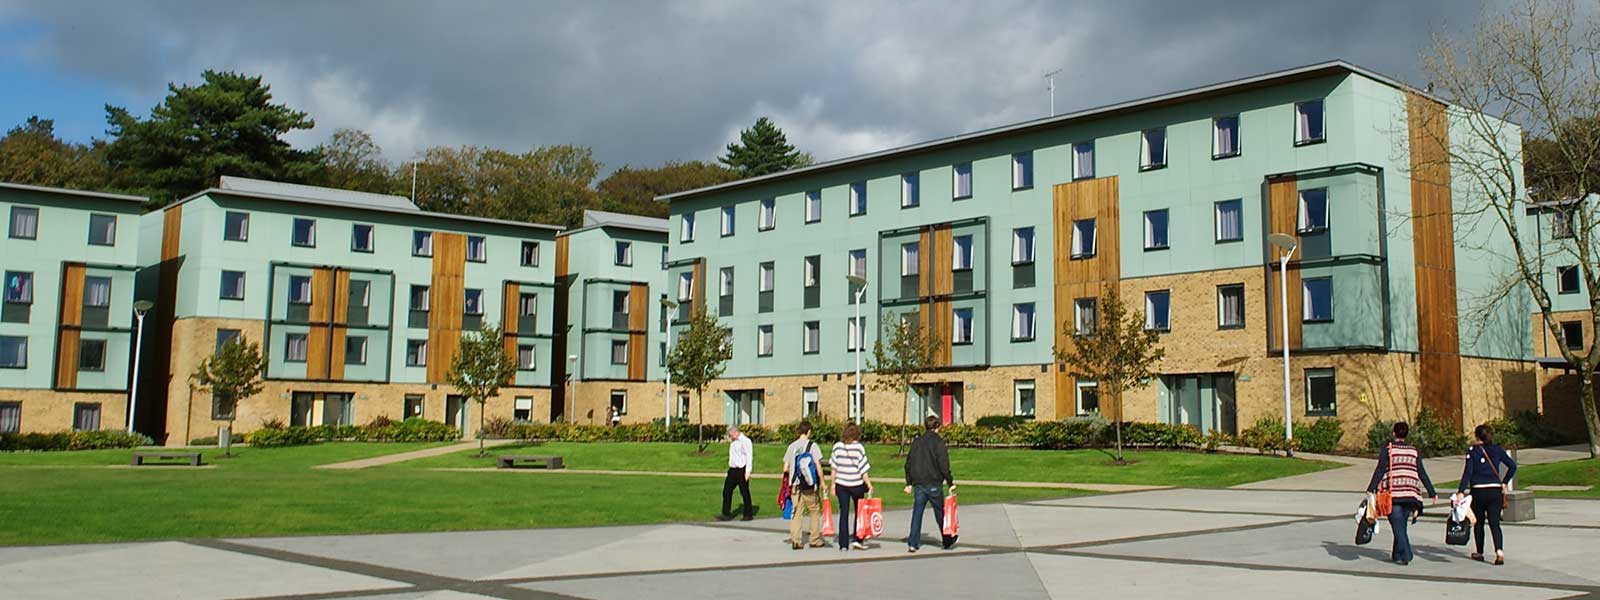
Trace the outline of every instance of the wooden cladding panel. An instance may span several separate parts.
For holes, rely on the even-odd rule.
[[[163,216],[163,233],[161,249],[161,259],[165,261],[178,258],[180,247],[182,212],[182,205],[165,209]]]
[[[503,337],[503,347],[506,353],[515,361],[519,359],[517,355],[520,314],[520,284],[513,282],[504,283],[501,321]]]
[[[80,333],[76,327],[82,325],[83,299],[86,270],[84,264],[72,263],[66,265],[63,276],[58,325],[57,366],[55,387],[59,389],[70,389],[77,387],[77,374],[80,346]]]
[[[460,343],[464,303],[465,236],[453,233],[435,232],[431,282],[427,369],[428,383],[445,383],[450,367]]]
[[[570,272],[570,252],[569,235],[556,238],[555,277],[567,276]]]
[[[1120,234],[1119,185],[1117,176],[1056,185],[1053,189],[1052,223],[1054,236],[1054,264],[1055,286],[1054,293],[1056,348],[1069,348],[1073,344],[1075,301],[1080,298],[1100,298],[1107,292],[1116,293],[1120,277]],[[1076,415],[1076,379],[1058,364],[1055,375],[1056,410],[1058,415]],[[1094,218],[1097,239],[1092,257],[1072,258],[1074,222]],[[1101,412],[1109,418],[1117,418],[1114,400],[1108,390],[1101,390]]]
[[[345,375],[347,327],[350,302],[350,272],[342,269],[332,271],[332,322],[329,327],[328,354],[328,378],[332,380],[343,380]],[[313,285],[317,285],[314,278]]]
[[[1268,185],[1268,216],[1270,232],[1282,233],[1298,239],[1298,212],[1299,206],[1297,180],[1290,178],[1271,181]],[[1291,257],[1287,281],[1289,346],[1292,351],[1303,347],[1303,291],[1297,251],[1296,257]],[[1268,279],[1266,283],[1269,317],[1269,349],[1276,352],[1282,352],[1282,331],[1283,309],[1277,302],[1282,282],[1277,268],[1280,251],[1269,246],[1269,267],[1266,271]]]
[[[925,299],[918,306],[918,322],[929,334],[934,346],[934,366],[949,366],[951,362],[953,338],[953,315],[948,296],[953,290],[952,260],[953,256],[953,230],[949,224],[938,224],[921,229],[918,239],[918,281],[919,295]]]
[[[1419,388],[1423,406],[1433,409],[1449,423],[1460,426],[1462,411],[1461,369],[1453,222],[1453,204],[1450,187],[1451,174],[1447,146],[1449,138],[1448,116],[1445,106],[1411,92],[1407,98],[1407,107],[1411,176],[1411,196],[1419,354]]]
[[[704,259],[698,259],[693,265],[692,269],[691,304],[691,314],[697,314],[705,310],[705,279],[706,267]]]
[[[329,347],[331,339],[329,327],[333,301],[333,278],[331,269],[324,267],[313,268],[311,276],[312,300],[309,310],[309,319],[312,323],[307,335],[306,378],[314,380],[330,378],[331,353]]]
[[[938,296],[950,295],[953,291],[953,230],[949,224],[942,224],[932,227],[931,246],[923,246],[923,252],[931,256],[932,272],[925,275],[931,280],[931,295]]]
[[[644,380],[648,360],[647,355],[648,346],[647,341],[649,299],[648,285],[634,282],[629,288],[629,317],[628,321],[629,337],[628,341],[629,347],[627,371],[629,380]]]
[[[72,389],[77,387],[77,382],[80,342],[80,331],[76,329],[60,330],[58,353],[56,368],[56,388],[61,389]]]
[[[73,263],[66,265],[64,270],[61,295],[59,324],[63,326],[78,326],[82,324],[86,268],[84,264]]]

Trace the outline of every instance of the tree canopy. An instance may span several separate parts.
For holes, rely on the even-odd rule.
[[[789,170],[809,163],[809,156],[803,154],[787,141],[785,133],[767,117],[760,117],[752,127],[741,131],[739,141],[727,145],[725,154],[719,158],[720,162],[732,169],[741,177],[752,177]]]
[[[943,343],[938,336],[923,327],[915,319],[903,319],[884,313],[884,335],[874,342],[869,367],[877,376],[872,386],[876,390],[896,393],[902,403],[908,400],[909,395],[922,376],[934,369],[937,346]],[[910,414],[908,410],[902,410],[903,416],[899,442],[901,455],[903,456]]]
[[[483,409],[489,398],[499,395],[501,386],[512,381],[516,374],[517,365],[512,354],[505,349],[502,332],[498,325],[486,322],[480,325],[478,330],[463,336],[446,377],[447,381],[468,399],[478,404],[480,421],[478,436],[480,442],[479,455],[484,454],[483,425],[487,411]]]
[[[1117,460],[1122,460],[1122,422],[1127,421],[1121,410],[1123,392],[1143,387],[1157,374],[1156,366],[1164,356],[1164,350],[1160,345],[1160,333],[1145,327],[1145,317],[1141,311],[1129,311],[1116,293],[1109,288],[1098,301],[1099,317],[1090,331],[1074,333],[1070,347],[1057,349],[1057,359],[1065,364],[1069,373],[1078,378],[1095,381],[1102,389],[1101,398],[1111,398],[1116,405]],[[1076,324],[1069,320],[1060,325],[1070,331],[1076,331]]]
[[[706,445],[703,437],[704,421],[704,409],[703,392],[706,386],[722,375],[726,368],[726,364],[732,357],[732,331],[702,309],[692,316],[686,329],[673,344],[667,360],[667,367],[675,383],[685,388],[694,390],[699,406],[697,437],[700,452],[704,452]]]
[[[28,118],[24,123],[9,130],[0,141],[0,181],[43,186],[95,190],[103,190],[112,187],[112,171],[105,163],[101,144],[94,146],[64,142],[54,134],[54,120],[41,118],[36,115]]]
[[[669,162],[658,168],[639,168],[623,166],[601,181],[597,186],[604,210],[662,218],[668,216],[668,206],[653,199],[659,196],[724,183],[739,178],[738,174],[733,170],[718,164],[699,161]]]

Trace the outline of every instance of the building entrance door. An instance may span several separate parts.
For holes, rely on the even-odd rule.
[[[1230,373],[1207,374],[1166,375],[1160,377],[1159,404],[1159,414],[1163,423],[1189,425],[1204,433],[1222,431],[1231,435],[1236,433],[1236,408],[1234,398],[1234,376]]]
[[[458,395],[448,395],[446,399],[445,416],[446,424],[454,426],[461,432],[463,439],[469,438],[468,426],[470,422],[469,415],[469,404],[464,396]]]

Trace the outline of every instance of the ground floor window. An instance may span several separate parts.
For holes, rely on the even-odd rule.
[[[683,419],[688,418],[690,409],[690,396],[688,392],[680,392],[678,396],[678,401],[677,414],[678,418]]]
[[[615,411],[617,415],[627,415],[627,396],[625,390],[611,390],[610,395],[609,407]]]
[[[223,421],[228,420],[232,420],[234,415],[234,403],[228,400],[228,396],[214,392],[212,395],[212,420]]]
[[[100,429],[101,403],[78,403],[74,406],[73,429],[79,431],[96,431]]]
[[[848,412],[848,418],[852,420],[858,420],[862,417],[864,402],[864,389],[858,389],[854,386],[852,386],[849,393]]]
[[[514,403],[513,419],[517,421],[530,421],[533,402],[532,397],[516,397]]]
[[[1335,373],[1333,369],[1307,369],[1305,376],[1305,382],[1308,416],[1336,416],[1336,392]]]
[[[1034,380],[1016,380],[1014,384],[1014,415],[1018,416],[1031,417],[1035,416],[1036,407],[1035,384]]]
[[[808,387],[802,389],[802,398],[803,402],[802,409],[802,418],[811,418],[819,414],[819,396],[818,389],[814,387]]]
[[[1091,381],[1077,381],[1075,391],[1077,415],[1084,415],[1100,413],[1099,391],[1097,382]]]
[[[425,396],[421,394],[407,394],[404,399],[403,418],[422,418],[424,412]]]
[[[20,402],[0,402],[0,433],[20,433],[21,408]]]

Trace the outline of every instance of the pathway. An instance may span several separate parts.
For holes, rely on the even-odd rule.
[[[470,450],[476,450],[479,446],[479,442],[475,440],[462,442],[453,445],[349,461],[315,466],[314,468],[340,470],[360,469],[455,453]],[[515,440],[485,440],[484,447],[489,448],[513,443]]]
[[[1303,453],[1296,453],[1297,457],[1330,461],[1351,465],[1346,467],[1239,485],[1236,489],[1297,491],[1359,491],[1365,489],[1376,466],[1376,459]],[[1572,460],[1588,457],[1588,448],[1584,444],[1558,447],[1520,450],[1517,457],[1519,465],[1542,464]],[[1424,466],[1432,480],[1437,483],[1458,480],[1463,466],[1463,456],[1424,459]]]
[[[678,472],[578,469],[560,469],[556,470],[527,468],[511,469],[471,468],[435,468],[429,470],[456,472],[489,473],[564,474],[651,476],[662,476],[723,479],[727,474],[712,472]],[[1071,489],[1104,492],[1124,492],[1168,489],[1172,486],[1161,486],[1122,484],[1010,481],[993,481],[960,479],[957,485],[1044,489]],[[775,473],[757,473],[751,476],[755,479],[777,480],[782,476]]]

